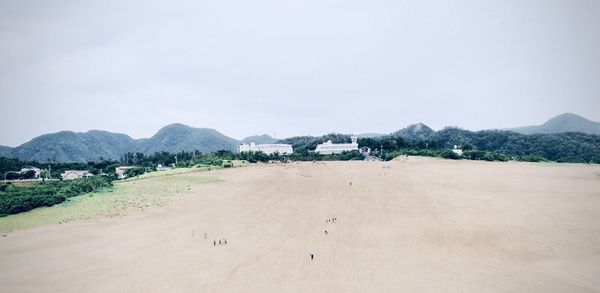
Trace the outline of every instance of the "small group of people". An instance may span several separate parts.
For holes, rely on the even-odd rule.
[[[326,223],[336,223],[337,219],[337,217],[334,217],[326,219]],[[309,253],[308,255],[311,261],[313,261],[315,260],[315,256],[314,253]],[[329,235],[329,232],[326,228],[324,231],[324,235],[327,236]]]
[[[217,240],[213,240],[213,246],[217,246],[217,244],[220,245],[226,245],[228,244],[227,239],[228,238],[221,238]]]

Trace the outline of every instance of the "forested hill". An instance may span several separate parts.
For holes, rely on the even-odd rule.
[[[417,123],[409,126],[405,128],[392,133],[392,136],[397,136],[402,137],[408,139],[414,139],[421,140],[428,139],[434,136],[435,132],[433,129],[422,123]]]
[[[11,156],[12,150],[12,148],[5,146],[0,146],[0,156],[7,157]]]
[[[159,130],[157,134],[148,139],[141,140],[139,149],[144,153],[150,154],[155,152],[166,151],[174,153],[182,151],[191,151],[198,150],[205,153],[223,150],[235,151],[239,142],[238,140],[228,137],[214,129],[206,128],[195,128],[180,124],[171,124]]]
[[[384,150],[395,150],[403,148],[451,149],[455,144],[465,150],[478,150],[499,153],[510,157],[537,156],[555,162],[600,163],[600,136],[591,134],[570,132],[551,134],[543,134],[525,135],[510,131],[488,130],[475,132],[457,128],[449,127],[437,132],[430,138],[413,140],[395,136],[390,136],[377,140],[359,140],[359,144],[376,148],[383,145]]]
[[[80,133],[69,131],[64,131],[40,136],[15,148],[0,148],[0,156],[11,157],[29,161],[33,160],[41,162],[53,161],[62,162],[79,162],[96,161],[102,159],[118,159],[127,152],[153,153],[159,151],[177,152],[198,150],[202,152],[210,152],[220,150],[227,150],[234,151],[238,143],[235,139],[228,137],[213,129],[205,128],[194,128],[181,124],[172,124],[163,128],[150,138],[144,139],[134,139],[124,134],[96,130]]]
[[[527,126],[510,129],[512,131],[524,134],[537,134],[552,133],[573,132],[577,132],[600,135],[600,122],[595,122],[578,115],[570,113],[566,113],[559,115],[552,118],[543,124],[534,126]]]
[[[103,131],[94,130],[83,133],[78,133],[70,131],[65,131],[39,136],[13,149],[11,153],[12,157],[24,160],[33,160],[42,162],[51,161],[84,161],[97,160],[101,158],[118,159],[123,153],[136,147],[136,140],[124,134],[120,134]]]
[[[501,154],[509,158],[537,157],[557,162],[592,163],[600,163],[600,136],[591,134],[571,132],[551,134],[543,134],[525,135],[510,131],[492,130],[479,131],[475,132],[453,127],[448,127],[436,132],[430,132],[425,124],[417,130],[409,126],[407,130],[402,130],[390,135],[373,138],[358,138],[359,147],[369,147],[374,151],[395,152],[401,150],[450,150],[455,144],[465,150],[477,150]],[[329,134],[324,136],[316,137],[305,136],[285,139],[279,142],[292,144],[295,152],[307,152],[315,149],[316,145],[330,139],[337,143],[350,142],[350,136],[341,134]]]
[[[248,143],[255,142],[253,143],[260,144],[272,144],[278,141],[274,138],[266,134],[262,134],[264,135],[256,135],[247,137],[242,140],[243,142]]]

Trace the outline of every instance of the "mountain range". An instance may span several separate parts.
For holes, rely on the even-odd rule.
[[[202,152],[211,152],[219,150],[235,151],[239,141],[210,128],[195,128],[180,124],[172,124],[162,128],[151,138],[134,139],[125,134],[94,130],[82,133],[64,131],[39,136],[15,148],[0,146],[0,156],[17,158],[23,160],[34,160],[42,162],[51,161],[58,161],[62,162],[75,161],[82,162],[103,159],[118,159],[127,152],[141,152],[147,154],[162,151],[174,152],[198,150]],[[592,121],[580,116],[566,112],[551,119],[542,125],[513,128],[507,130],[525,134],[545,133],[578,132],[600,135],[600,123]],[[437,132],[424,124],[417,123],[392,133],[391,136],[400,136],[407,139],[422,140],[433,137]],[[274,143],[278,141],[267,134],[245,137],[243,142]],[[385,134],[368,133],[359,135],[359,137],[379,137]]]
[[[194,128],[181,124],[172,124],[161,128],[152,138],[134,139],[124,134],[96,130],[80,133],[69,131],[65,131],[39,136],[15,148],[0,146],[0,156],[13,157],[23,160],[34,160],[42,162],[51,161],[68,162],[75,161],[79,162],[94,161],[101,159],[118,159],[127,152],[133,152],[152,153],[162,151],[174,152],[199,150],[203,152],[211,152],[219,150],[227,150],[234,151],[239,142],[235,139],[226,136],[216,130],[208,128]]]

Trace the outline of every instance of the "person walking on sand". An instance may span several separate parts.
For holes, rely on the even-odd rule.
[[[213,246],[216,246],[216,240],[213,241]]]
[[[227,239],[225,237],[224,242],[225,246],[227,243]]]
[[[314,254],[309,254],[311,261],[314,261]]]
[[[218,243],[219,241],[219,245],[223,244],[221,243],[221,239],[219,239]]]
[[[204,233],[204,239],[207,239],[207,233]]]
[[[325,229],[324,233],[327,237],[328,234],[328,231],[326,230]]]

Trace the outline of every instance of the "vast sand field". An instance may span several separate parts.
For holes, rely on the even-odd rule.
[[[600,292],[600,166],[515,163],[496,163],[409,158],[408,162],[340,162],[264,165],[155,177],[119,184],[114,193],[83,196],[82,201],[0,220],[13,223],[33,217],[50,219],[51,225],[14,225],[5,237],[0,237],[0,292]],[[115,196],[125,197],[123,205],[100,213],[88,206],[103,206],[103,197],[115,202]],[[71,220],[55,223],[62,213],[69,213]],[[227,238],[227,244],[213,246],[213,241]],[[337,218],[336,223],[326,223],[331,218]]]

